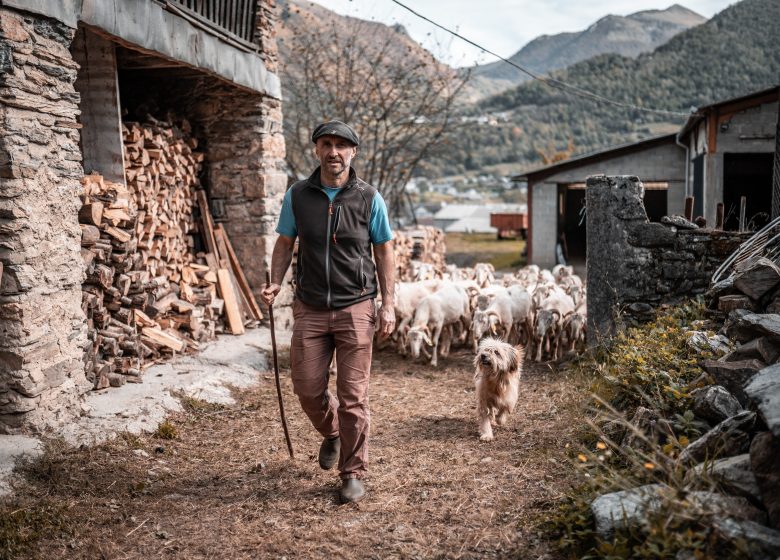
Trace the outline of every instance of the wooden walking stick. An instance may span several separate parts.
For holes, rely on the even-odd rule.
[[[294,454],[287,423],[282,396],[278,363],[277,348],[275,333],[275,324],[273,310],[273,305],[269,303],[268,308],[270,326],[274,369],[276,386],[281,419],[290,459],[294,459]],[[270,286],[270,272],[266,270],[266,287]]]

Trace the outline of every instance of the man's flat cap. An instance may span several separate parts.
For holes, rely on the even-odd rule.
[[[312,134],[312,142],[316,143],[317,139],[323,136],[330,135],[336,136],[347,140],[356,146],[359,146],[359,138],[357,134],[349,125],[337,120],[332,120],[318,125],[314,130]]]

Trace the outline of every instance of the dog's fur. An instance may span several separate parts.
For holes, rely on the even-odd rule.
[[[519,394],[519,383],[522,372],[525,353],[525,348],[521,346],[513,346],[496,338],[485,338],[480,342],[475,359],[475,379],[480,441],[493,441],[492,421],[503,426],[516,405]]]

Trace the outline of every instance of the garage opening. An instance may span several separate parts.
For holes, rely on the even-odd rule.
[[[740,200],[743,195],[746,199],[745,226],[748,231],[758,230],[768,223],[771,204],[773,161],[774,153],[724,153],[723,193],[724,211],[724,229],[734,231],[739,229],[740,208]]]
[[[582,183],[558,184],[558,238],[556,246],[556,262],[584,267],[586,255],[586,227],[584,210],[585,204],[586,184]]]

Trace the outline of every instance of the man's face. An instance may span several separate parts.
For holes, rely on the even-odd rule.
[[[347,140],[338,136],[326,135],[317,139],[314,150],[323,170],[330,176],[338,176],[348,170],[352,160],[355,156],[357,152],[357,147]]]

